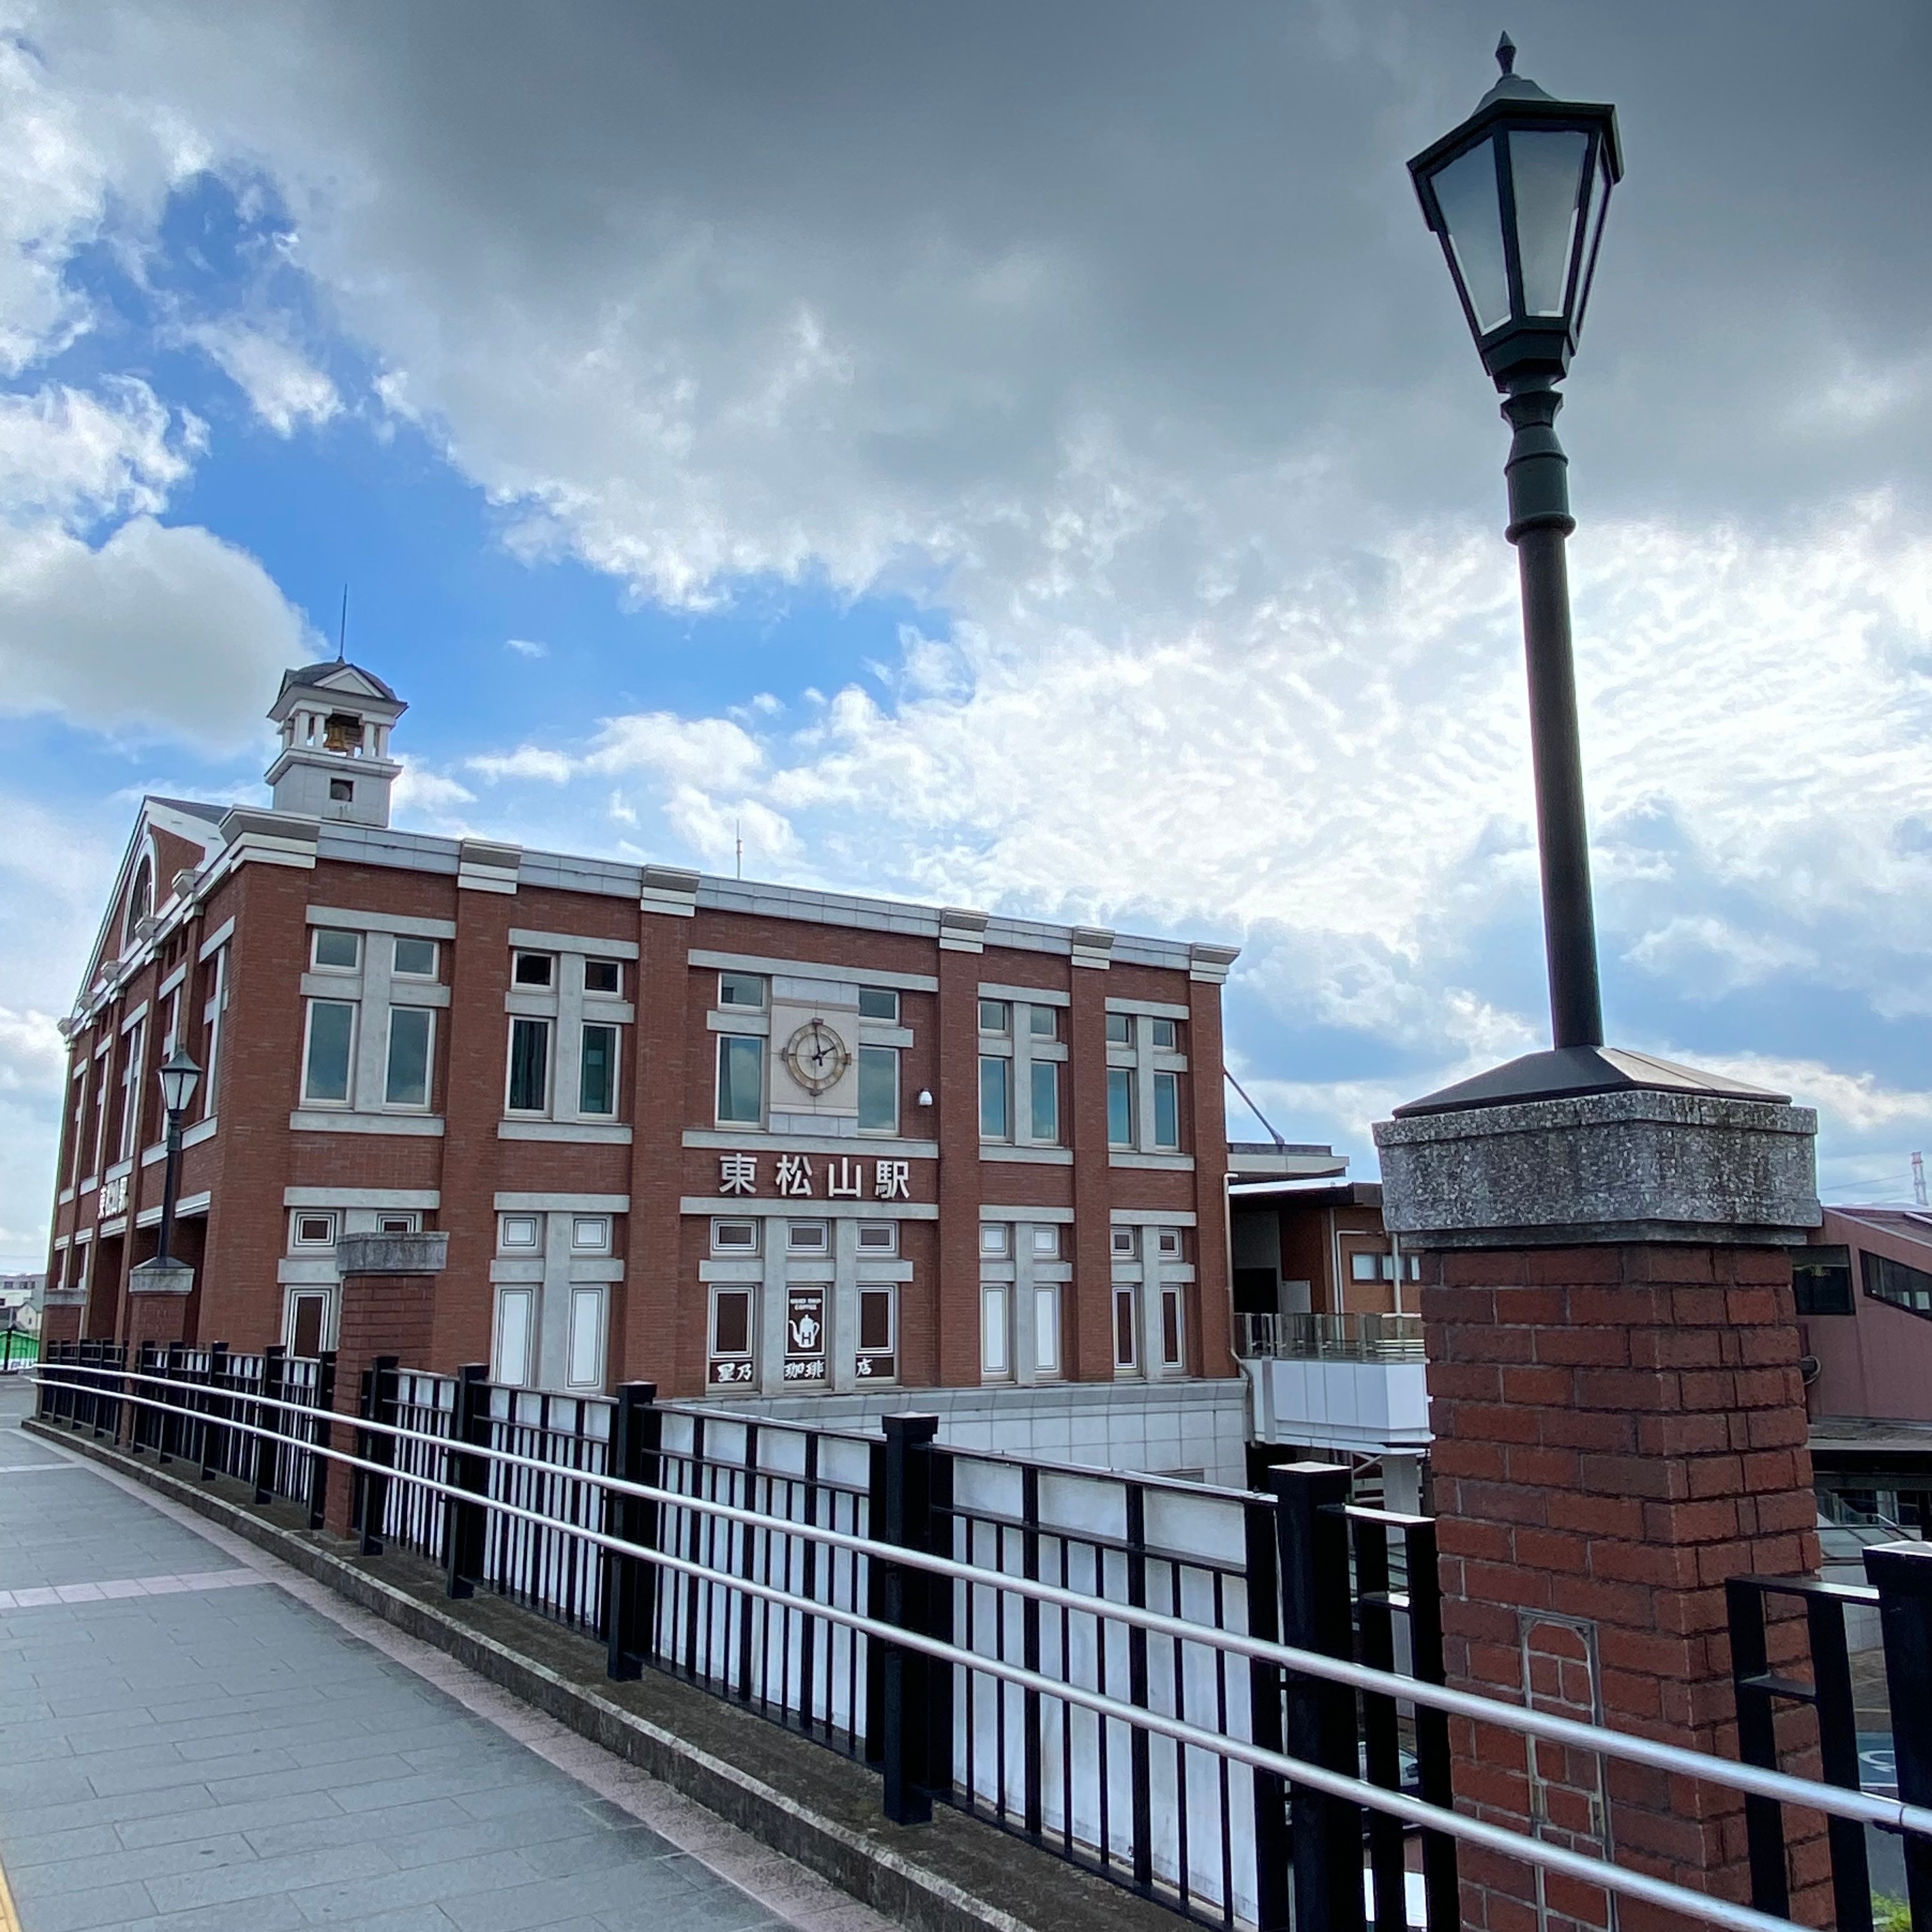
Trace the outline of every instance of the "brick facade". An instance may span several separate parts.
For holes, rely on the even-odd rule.
[[[1030,1321],[1059,1292],[1058,1378],[1114,1381],[1114,1282],[1137,1274],[1147,1335],[1157,1333],[1159,1298],[1178,1297],[1182,1359],[1136,1364],[1134,1376],[1230,1378],[1220,1000],[1230,950],[1052,927],[434,839],[377,825],[148,800],[69,1031],[70,1078],[56,1177],[51,1282],[86,1289],[82,1334],[132,1340],[128,1271],[153,1252],[163,1181],[154,1070],[172,1042],[208,1065],[219,1000],[220,1047],[212,1079],[188,1115],[176,1248],[197,1270],[178,1339],[249,1349],[296,1340],[294,1299],[307,1289],[328,1297],[326,1332],[349,1348],[350,1318],[322,1245],[303,1247],[295,1217],[310,1208],[340,1235],[370,1230],[386,1210],[449,1241],[419,1359],[440,1369],[493,1359],[504,1294],[540,1279],[548,1306],[530,1343],[549,1384],[580,1307],[602,1297],[602,1385],[647,1378],[673,1396],[701,1394],[712,1372],[711,1283],[730,1271],[713,1252],[712,1220],[725,1208],[754,1215],[775,1241],[790,1216],[825,1216],[838,1257],[826,1312],[854,1329],[853,1274],[895,1289],[896,1385],[970,1387],[982,1381],[982,1211],[1015,1231],[1011,1308]],[[767,986],[895,986],[899,1097],[898,1131],[871,1138],[828,1117],[826,1135],[721,1126],[716,1115],[721,958],[754,961]],[[515,952],[550,948],[580,994],[582,1014],[620,1027],[616,1117],[582,1124],[556,1099],[537,1120],[510,1120],[505,1105]],[[1030,991],[1058,1017],[1042,1058],[1062,1050],[1058,1144],[1030,1146],[1020,1132],[982,1159],[979,1001],[999,987],[1023,1026]],[[435,1037],[428,1106],[398,1110],[380,1092],[382,1048],[358,1046],[358,1087],[348,1104],[304,1102],[302,1072],[310,1000],[351,1004],[358,1043],[410,1001],[432,1006]],[[1174,1080],[1178,1146],[1150,1151],[1144,1121],[1126,1154],[1108,1145],[1109,1022],[1124,1013],[1140,1033],[1132,1078]],[[406,930],[435,936],[434,981],[400,992],[376,952]],[[890,1266],[854,1264],[842,1222],[869,1214],[896,1222]],[[327,982],[312,935],[337,928],[362,935],[353,976]],[[593,1009],[581,961],[610,957],[621,968],[621,994]],[[776,1200],[777,1158],[790,1151],[812,1165],[809,1194]],[[527,1263],[506,1250],[503,1214],[528,1212],[542,1230]],[[582,1255],[556,1237],[564,1216],[604,1224],[608,1245]],[[724,1156],[757,1156],[755,1192],[728,1198]],[[152,867],[153,917],[135,922],[128,897],[142,864]],[[767,1039],[764,1073],[776,1109],[784,1079],[779,1040]],[[551,1033],[558,1084],[572,1081],[561,1004]],[[850,1379],[850,1332],[839,1334],[826,1384]],[[761,1312],[758,1378],[770,1388],[772,1318]],[[122,1093],[140,1109],[121,1162]],[[831,1199],[835,1162],[862,1191]],[[124,1084],[123,1051],[138,1041],[141,1063]],[[878,1168],[904,1163],[896,1196]],[[1148,1251],[1116,1250],[1124,1225]]]
[[[1799,1576],[1814,1571],[1819,1557],[1788,1250],[1692,1245],[1634,1244],[1427,1256],[1424,1292],[1449,1682],[1732,1758],[1737,1752],[1724,1583],[1736,1575]],[[1660,1876],[1741,1900],[1749,1896],[1742,1799],[1627,1765],[1609,1767],[1498,1729],[1458,1724],[1454,1738],[1457,1801],[1478,1816],[1522,1830],[1532,1815],[1532,1774],[1551,1837]],[[1538,1921],[1530,1868],[1466,1846],[1462,1856],[1464,1923],[1492,1932],[1528,1932]],[[1829,1916],[1823,1838],[1791,1820],[1792,1911],[1808,1923]],[[1595,1928],[1609,1923],[1601,1892],[1551,1876],[1544,1892],[1549,1924]],[[1625,1932],[1661,1916],[1625,1900],[1618,1909]]]

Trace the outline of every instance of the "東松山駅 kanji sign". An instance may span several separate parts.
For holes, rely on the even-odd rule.
[[[769,1156],[751,1152],[734,1152],[719,1156],[720,1195],[752,1197],[763,1192],[762,1171],[766,1159],[772,1160],[771,1191],[778,1196],[797,1199],[910,1201],[910,1162],[909,1160],[847,1156],[817,1156],[807,1154],[783,1152]]]

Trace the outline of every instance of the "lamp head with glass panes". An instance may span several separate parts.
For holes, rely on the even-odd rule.
[[[184,1051],[178,1046],[157,1070],[166,1112],[172,1118],[178,1118],[189,1106],[201,1076],[201,1069]]]
[[[1502,75],[1467,119],[1408,164],[1430,228],[1438,236],[1479,353],[1499,391],[1546,386],[1565,376],[1582,328],[1609,197],[1623,171],[1614,110],[1610,105],[1561,101],[1513,71],[1516,50],[1505,34],[1496,51]]]

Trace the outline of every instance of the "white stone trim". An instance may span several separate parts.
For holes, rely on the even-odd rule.
[[[1194,1210],[1174,1209],[1115,1209],[1110,1210],[1110,1222],[1114,1225],[1141,1226],[1166,1226],[1192,1228],[1198,1226],[1198,1217]]]
[[[498,1192],[494,1197],[494,1208],[496,1212],[626,1214],[631,1210],[628,1194],[584,1194],[556,1192]]]
[[[766,976],[798,977],[916,992],[937,992],[939,982],[934,976],[831,964],[809,961],[736,954],[704,949],[692,949],[686,956],[691,967],[709,970],[748,972]]]
[[[236,928],[236,919],[231,916],[201,944],[196,955],[198,963],[204,963],[232,939]]]
[[[362,1113],[298,1108],[290,1114],[289,1122],[290,1130],[375,1136],[388,1135],[441,1137],[446,1133],[445,1122],[440,1116],[405,1113]]]
[[[1072,1166],[1075,1159],[1072,1150],[1064,1146],[1038,1144],[1016,1144],[981,1142],[978,1153],[982,1161],[1053,1166]]]
[[[767,1133],[747,1127],[685,1130],[681,1144],[688,1148],[751,1154],[796,1152],[868,1158],[878,1156],[938,1160],[940,1150],[937,1141],[899,1138],[878,1136],[856,1134],[842,1137],[790,1133]]]
[[[634,1138],[632,1126],[628,1124],[512,1118],[499,1121],[496,1134],[500,1140],[631,1145]]]
[[[1108,1153],[1108,1164],[1114,1168],[1163,1170],[1192,1172],[1196,1168],[1195,1157],[1191,1154],[1145,1152],[1117,1150]]]
[[[511,928],[507,936],[510,946],[520,949],[636,961],[640,957],[640,948],[634,941],[522,928]]]
[[[454,921],[435,918],[310,904],[306,910],[308,924],[453,942],[456,940],[458,928]]]
[[[206,1190],[193,1195],[178,1198],[176,1205],[176,1220],[200,1218],[208,1212],[212,1191]],[[164,1204],[160,1204],[140,1211],[134,1219],[137,1228],[158,1226],[163,1218]]]
[[[283,1190],[283,1204],[285,1208],[310,1210],[360,1208],[392,1210],[436,1210],[440,1206],[440,1192],[436,1190],[419,1190],[290,1186]]]
[[[778,1217],[789,1220],[938,1220],[940,1213],[937,1203],[886,1202],[760,1196],[721,1197],[689,1196],[680,1197],[680,1214],[736,1219]]]
[[[1076,1210],[1070,1208],[1051,1208],[1034,1205],[981,1205],[978,1214],[981,1221],[1068,1226],[1074,1222]]]
[[[1066,1009],[1071,1006],[1071,994],[1046,988],[986,982],[979,984],[978,997],[1026,1004],[1035,1004]]]
[[[1108,998],[1104,1004],[1107,1012],[1186,1021],[1192,1017],[1192,1009],[1185,1004],[1139,999]]]

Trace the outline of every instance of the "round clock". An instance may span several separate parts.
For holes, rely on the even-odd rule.
[[[821,1019],[815,1018],[796,1028],[783,1048],[782,1058],[793,1078],[800,1086],[815,1096],[826,1092],[842,1079],[851,1063],[851,1053],[839,1036]]]

